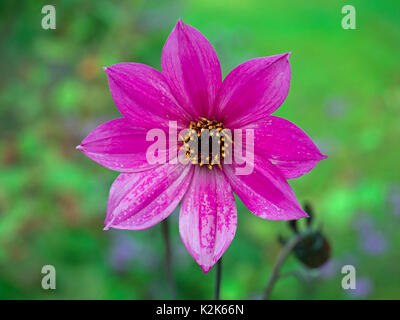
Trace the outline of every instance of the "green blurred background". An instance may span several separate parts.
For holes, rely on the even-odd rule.
[[[302,278],[286,277],[278,281],[271,298],[293,299],[400,299],[400,173],[399,166],[400,109],[400,1],[393,1],[246,1],[231,0],[173,1],[2,1],[0,5],[0,65],[0,299],[169,299],[164,268],[164,250],[160,225],[143,231],[103,231],[109,187],[118,174],[96,164],[74,148],[84,137],[100,123],[119,116],[109,92],[106,76],[101,67],[120,62],[140,62],[159,69],[162,46],[179,17],[201,31],[211,42],[219,55],[224,75],[235,66],[251,58],[291,51],[292,81],[289,96],[277,114],[290,120],[305,130],[329,158],[321,162],[309,174],[290,182],[301,202],[311,201],[318,224],[332,244],[332,260],[319,270],[310,272],[291,256],[284,266],[283,271],[300,270]],[[226,299],[259,299],[265,286],[275,258],[281,248],[277,240],[278,234],[289,235],[287,223],[263,220],[251,214],[238,200],[239,215],[237,235],[224,256],[221,298]],[[205,276],[185,249],[178,234],[178,211],[170,217],[173,251],[173,265],[179,298],[195,299],[212,298],[215,269]],[[357,290],[347,292],[341,288],[341,267],[345,264],[355,265],[357,272]],[[41,29],[41,7],[46,4],[54,4],[57,12],[57,30]],[[344,30],[341,26],[341,7],[351,3],[357,10],[357,30]],[[41,289],[42,265],[54,265],[57,272],[57,290]]]

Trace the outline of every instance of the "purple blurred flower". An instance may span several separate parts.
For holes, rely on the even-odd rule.
[[[389,209],[393,210],[394,215],[399,216],[400,218],[400,185],[398,184],[392,184],[389,188],[387,198],[387,200],[391,208]]]
[[[356,289],[351,289],[344,291],[350,296],[356,298],[364,298],[368,296],[372,293],[373,289],[373,283],[371,279],[367,277],[361,277],[356,279]]]
[[[377,255],[382,254],[386,252],[387,246],[387,241],[382,232],[375,229],[375,225],[373,220],[369,217],[365,215],[358,217],[355,222],[355,228],[358,234],[358,239],[360,248],[365,252],[373,255]]]
[[[125,272],[129,266],[133,261],[146,268],[150,268],[157,265],[157,262],[154,255],[151,251],[151,248],[149,248],[136,239],[131,237],[127,234],[119,232],[117,233],[113,233],[112,236],[113,240],[108,252],[108,261],[112,269],[117,272]]]
[[[374,232],[361,237],[360,245],[364,251],[373,254],[381,254],[385,252],[387,247],[387,242],[383,235],[384,234],[382,234],[378,232]]]
[[[125,271],[130,262],[132,261],[135,255],[136,251],[132,241],[127,235],[120,234],[115,235],[111,246],[108,254],[108,258],[110,266],[117,272],[121,272]]]
[[[319,277],[323,279],[327,279],[339,276],[341,275],[341,270],[344,265],[352,265],[356,266],[357,262],[357,257],[352,254],[348,253],[340,257],[334,258],[332,258],[323,265],[319,270]]]
[[[263,300],[263,295],[259,292],[253,292],[251,293],[250,293],[247,299],[250,300]]]
[[[344,117],[348,109],[348,104],[346,100],[344,98],[340,97],[335,97],[328,99],[325,103],[325,110],[326,112],[330,117],[335,119]]]
[[[319,268],[319,277],[324,278],[330,278],[336,274],[337,274],[338,269],[337,266],[337,261],[333,259],[329,259],[322,267]]]

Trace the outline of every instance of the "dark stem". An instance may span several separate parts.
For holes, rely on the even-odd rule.
[[[216,267],[216,280],[215,285],[214,298],[215,300],[219,300],[220,298],[220,289],[221,281],[222,263],[222,256],[218,261]]]
[[[175,283],[172,271],[172,264],[171,249],[171,245],[169,231],[169,225],[168,218],[163,220],[161,224],[162,228],[163,240],[164,240],[165,248],[166,268],[166,272],[167,280],[171,297],[173,298],[171,299],[176,299],[176,292]]]
[[[306,233],[301,233],[303,234],[298,233],[286,244],[278,256],[274,264],[273,268],[272,273],[268,282],[266,288],[264,292],[264,299],[267,300],[269,299],[271,292],[277,280],[279,279],[280,275],[280,270],[284,262],[289,255],[296,246],[306,235]]]

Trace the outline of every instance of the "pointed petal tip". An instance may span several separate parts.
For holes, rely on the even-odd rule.
[[[82,151],[83,150],[83,146],[82,145],[78,145],[77,147],[76,145],[76,149]]]
[[[114,220],[115,219],[110,219],[112,220],[107,222],[107,218],[105,222],[104,221],[105,227],[104,226],[103,230],[106,231],[112,228],[112,224]]]
[[[285,53],[284,53],[280,56],[283,58],[287,60],[288,62],[290,57],[291,57],[292,53],[293,52],[287,52]]]
[[[293,212],[292,212],[280,217],[274,218],[267,218],[267,220],[272,220],[285,221],[296,220],[304,218],[308,218],[309,216],[305,211],[299,208]]]
[[[176,30],[178,30],[183,31],[185,27],[185,23],[183,22],[181,18],[179,18],[174,28]]]
[[[120,65],[128,64],[130,63],[116,63],[118,64],[114,64],[107,66],[103,66],[102,68],[106,73],[109,76],[111,76],[116,73],[119,73],[120,69],[119,70]],[[134,64],[133,62],[132,64]]]
[[[114,67],[113,69],[113,67],[119,64],[112,64],[114,65],[104,66],[101,68],[108,74],[113,71],[116,71]]]
[[[303,208],[300,207],[298,210],[298,212],[294,215],[292,219],[287,219],[290,220],[297,220],[303,218],[309,218],[309,214],[304,211]]]
[[[308,213],[307,215],[307,213],[303,211],[304,215],[301,217],[299,218],[309,218],[310,217]]]
[[[201,269],[203,270],[204,274],[206,274],[211,270],[212,266],[208,266],[200,265]]]

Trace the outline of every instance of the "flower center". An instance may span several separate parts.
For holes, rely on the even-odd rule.
[[[190,122],[190,126],[184,139],[183,147],[186,152],[186,158],[194,164],[198,164],[201,168],[205,164],[210,170],[217,165],[221,170],[221,162],[229,153],[228,147],[233,143],[229,130],[225,129],[222,123],[214,120],[209,120],[205,118],[200,118],[200,120]]]

